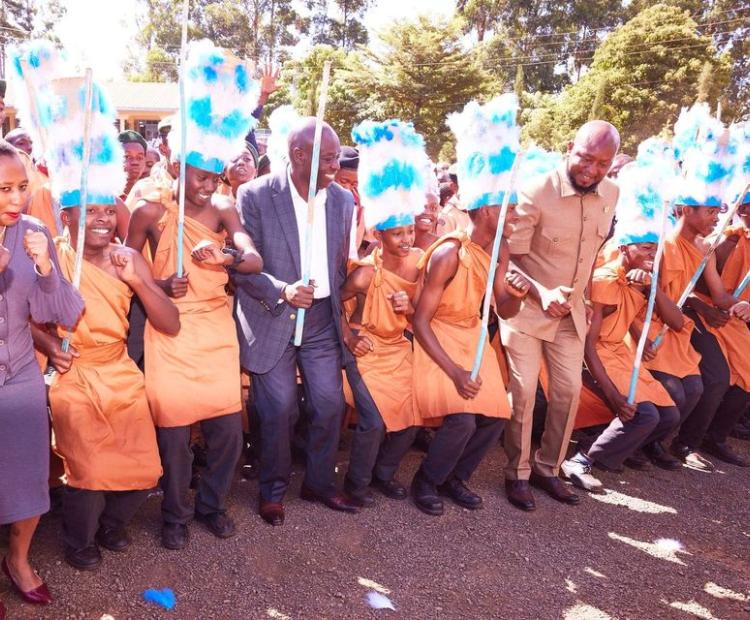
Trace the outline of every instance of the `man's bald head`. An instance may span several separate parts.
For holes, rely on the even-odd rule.
[[[288,137],[289,151],[289,157],[292,178],[298,190],[307,188],[309,184],[315,133],[316,117],[304,117],[291,130]],[[340,142],[336,133],[325,121],[322,126],[317,181],[317,190],[324,189],[334,181],[339,168]]]
[[[585,123],[578,131],[573,141],[569,144],[567,169],[569,178],[576,189],[583,192],[593,190],[605,178],[611,167],[620,145],[620,138],[619,133],[613,125],[605,121],[596,120]]]
[[[14,147],[31,155],[33,145],[32,140],[27,130],[19,127],[10,131],[5,137],[5,140],[14,146]]]

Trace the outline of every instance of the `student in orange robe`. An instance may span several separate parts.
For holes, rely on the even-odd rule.
[[[480,310],[485,291],[491,251],[499,216],[498,206],[483,206],[470,211],[471,224],[468,230],[448,234],[436,242],[421,259],[420,264],[425,270],[423,289],[413,318],[414,336],[414,377],[428,389],[414,390],[419,417],[427,421],[444,418],[412,483],[412,494],[419,509],[430,515],[442,515],[444,505],[438,493],[447,494],[456,504],[469,509],[481,508],[482,500],[465,485],[488,450],[497,443],[503,428],[503,419],[510,418],[510,408],[496,356],[490,345],[485,347],[477,381],[471,379],[474,357],[481,330]],[[507,274],[509,256],[507,244],[503,240],[493,288],[495,305],[501,319],[516,314],[529,287],[528,281],[518,273]],[[510,232],[510,212],[505,234]]]
[[[199,421],[207,446],[207,468],[201,479],[196,499],[195,516],[220,538],[235,535],[234,523],[226,514],[225,501],[241,449],[242,430],[238,340],[225,287],[228,281],[227,266],[244,273],[258,273],[262,267],[262,261],[241,224],[238,213],[230,201],[214,195],[220,175],[188,164],[186,170],[183,277],[176,275],[177,188],[173,196],[163,195],[160,203],[142,201],[133,213],[127,244],[140,252],[148,240],[154,258],[153,273],[158,283],[175,302],[180,312],[182,329],[175,338],[156,331],[149,322],[145,332],[146,390],[157,427],[164,474],[162,485],[164,492],[162,542],[166,548],[179,549],[187,545],[187,524],[193,512],[186,500],[191,474],[190,425]],[[235,254],[221,252],[226,235],[232,239]]]
[[[128,328],[127,315],[134,292],[142,301],[154,328],[174,337],[179,330],[179,316],[176,307],[156,284],[144,259],[132,249],[110,242],[117,223],[116,205],[87,206],[84,258],[80,289],[87,307],[71,336],[70,351],[62,352],[64,333],[39,335],[37,339],[58,372],[49,391],[56,451],[64,461],[67,486],[63,498],[63,534],[66,562],[81,570],[92,570],[101,564],[100,545],[113,551],[123,551],[130,543],[125,527],[147,496],[147,490],[155,487],[162,472],[154,428],[147,400],[143,375],[127,355],[125,340]],[[62,210],[62,222],[70,229],[71,243],[58,238],[57,249],[63,275],[69,280],[73,280],[77,242],[79,207]]]

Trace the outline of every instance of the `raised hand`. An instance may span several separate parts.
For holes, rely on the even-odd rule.
[[[49,253],[49,244],[47,236],[42,232],[28,230],[24,237],[24,247],[27,254],[32,260],[40,273],[44,276],[48,275],[52,269],[52,264]]]
[[[408,314],[414,311],[409,299],[408,294],[404,291],[398,291],[388,295],[387,298],[390,302],[395,313],[400,314]]]
[[[267,97],[278,89],[278,79],[280,75],[280,67],[275,67],[270,63],[265,63],[262,68],[260,77],[261,89],[261,94]]]
[[[110,256],[110,260],[114,267],[119,278],[124,282],[130,285],[137,283],[140,279],[136,272],[133,260],[130,252],[124,248],[116,248],[111,251]]]

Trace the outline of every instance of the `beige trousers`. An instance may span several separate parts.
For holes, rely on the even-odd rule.
[[[561,319],[554,341],[549,342],[515,331],[501,324],[502,341],[508,356],[512,407],[512,419],[506,424],[504,446],[508,459],[505,474],[507,480],[527,480],[532,470],[540,476],[557,476],[560,465],[564,459],[575,420],[581,388],[581,374],[585,341],[579,337],[571,317]],[[546,362],[549,377],[547,417],[540,447],[531,460],[531,440],[534,405],[542,360]]]

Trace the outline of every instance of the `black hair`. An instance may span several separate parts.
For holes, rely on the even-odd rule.
[[[6,156],[7,157],[17,157],[20,161],[20,157],[18,153],[18,149],[10,143],[4,139],[0,138],[0,157]]]
[[[447,182],[444,182],[439,184],[439,198],[440,206],[445,206],[445,204],[454,194],[451,184]]]

